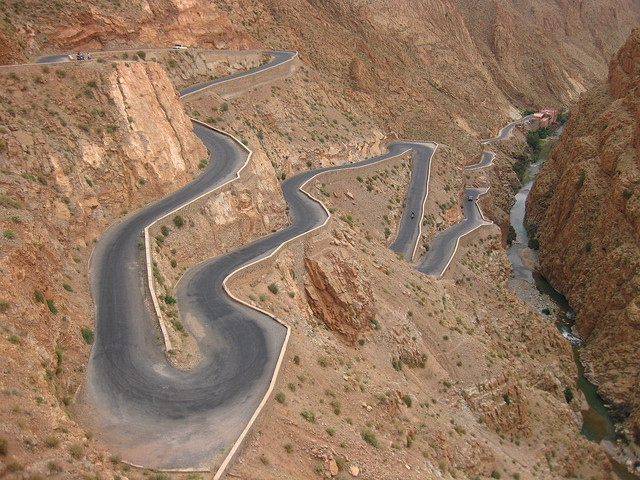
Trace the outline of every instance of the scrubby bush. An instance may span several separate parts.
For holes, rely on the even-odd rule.
[[[372,431],[368,430],[365,430],[361,432],[361,436],[364,441],[369,444],[375,447],[376,448],[378,447],[378,443],[377,439],[375,435]]]

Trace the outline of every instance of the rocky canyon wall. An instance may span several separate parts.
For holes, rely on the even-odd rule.
[[[636,440],[640,440],[639,384],[640,360],[637,353],[640,348],[640,160],[639,152],[640,118],[640,30],[636,29],[611,61],[608,80],[587,92],[573,111],[567,127],[546,163],[541,169],[527,202],[527,223],[536,229],[540,244],[540,261],[543,273],[569,300],[577,314],[576,329],[585,342],[582,355],[588,375],[599,387],[601,394],[616,405],[619,420],[625,420]]]

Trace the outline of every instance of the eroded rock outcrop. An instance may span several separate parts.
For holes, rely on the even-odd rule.
[[[348,342],[355,342],[361,332],[371,324],[371,318],[375,318],[375,307],[373,297],[372,287],[362,274],[363,267],[358,264],[356,256],[352,254],[353,249],[345,232],[334,232],[334,238],[329,242],[325,241],[323,245],[316,245],[313,249],[314,253],[305,257],[305,267],[307,275],[305,289],[310,306],[314,314],[330,329],[343,335]]]
[[[576,330],[586,341],[582,356],[589,377],[599,386],[599,390],[622,414],[619,419],[626,419],[636,438],[640,438],[640,398],[639,393],[640,359],[637,354],[640,347],[640,226],[640,167],[638,145],[640,126],[640,93],[637,87],[640,81],[640,30],[636,29],[611,62],[608,83],[602,84],[586,93],[574,111],[564,133],[537,178],[527,202],[527,223],[535,228],[540,242],[540,260],[543,273],[566,295],[577,314]]]

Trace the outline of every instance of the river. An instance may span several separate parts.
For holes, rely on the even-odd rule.
[[[579,351],[582,341],[570,332],[573,325],[574,314],[566,299],[549,284],[540,273],[532,269],[530,259],[533,253],[527,248],[528,238],[524,224],[525,208],[526,200],[539,169],[546,159],[546,155],[540,158],[536,163],[529,165],[525,173],[522,186],[515,197],[515,202],[510,213],[510,221],[516,233],[516,241],[506,250],[512,265],[512,282],[520,282],[521,287],[525,281],[539,292],[546,295],[555,305],[556,314],[554,320],[556,326],[562,334],[572,345],[573,355],[578,371],[577,385],[585,396],[589,406],[588,410],[582,412],[583,421],[582,434],[596,443],[607,442],[615,443],[615,431],[613,423],[601,397],[598,395],[596,387],[584,376],[584,368],[580,361]],[[616,475],[622,480],[639,480],[640,476],[631,473],[621,464],[611,457],[613,469]],[[518,288],[514,291],[519,292],[523,288]]]

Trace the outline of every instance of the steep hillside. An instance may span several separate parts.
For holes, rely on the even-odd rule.
[[[527,223],[536,230],[540,243],[540,259],[543,272],[559,290],[566,295],[577,314],[576,330],[586,342],[581,354],[589,377],[597,384],[602,395],[614,405],[618,418],[631,431],[626,433],[640,444],[640,412],[639,393],[640,360],[637,354],[640,344],[638,321],[640,317],[640,98],[640,30],[636,29],[611,62],[608,81],[588,91],[573,111],[565,132],[538,176],[527,202]]]

